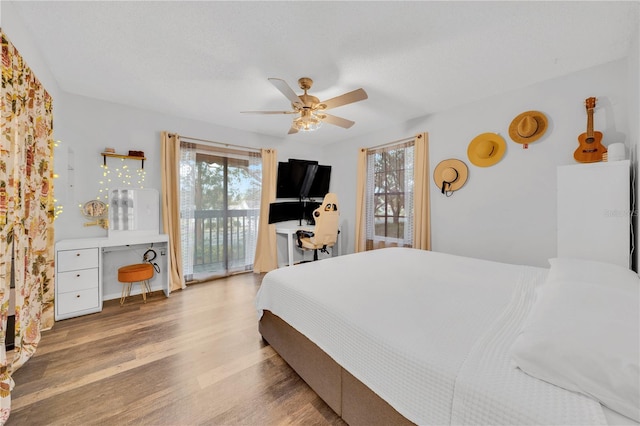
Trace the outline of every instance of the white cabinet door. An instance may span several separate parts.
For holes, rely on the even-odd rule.
[[[557,250],[558,257],[570,257],[601,261],[630,267],[630,161],[607,162],[559,166],[557,172],[558,195]]]

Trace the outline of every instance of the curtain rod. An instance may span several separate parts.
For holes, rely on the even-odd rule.
[[[389,142],[388,142],[378,145],[366,148],[367,150],[371,149],[375,149],[383,147],[390,145],[397,144],[405,142],[413,141],[415,138],[415,136],[411,137],[409,137]]]
[[[214,141],[186,136],[180,135],[176,133],[173,134],[177,136],[182,140],[183,139],[187,139],[193,141],[197,141],[211,144],[215,144],[222,145],[226,147],[233,147],[260,152],[262,150],[258,148],[257,148],[238,145],[233,144]]]

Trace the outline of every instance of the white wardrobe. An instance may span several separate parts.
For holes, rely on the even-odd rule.
[[[631,219],[630,160],[593,163],[559,166],[557,170],[557,207],[558,211],[557,234],[557,257],[571,257],[608,262],[630,268],[631,234]]]

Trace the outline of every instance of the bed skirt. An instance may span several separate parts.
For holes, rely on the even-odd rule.
[[[352,426],[359,425],[414,425],[380,397],[338,364],[315,344],[280,318],[269,311],[265,310],[259,324],[259,330],[262,336],[273,348],[320,397],[347,423]]]

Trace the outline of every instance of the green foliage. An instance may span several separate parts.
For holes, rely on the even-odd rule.
[[[225,192],[227,196],[226,201],[228,208],[250,205],[249,200],[257,199],[260,191],[260,170],[252,170],[248,161],[209,155],[197,155],[196,160],[197,173],[196,178],[196,210],[219,210],[225,208]]]

